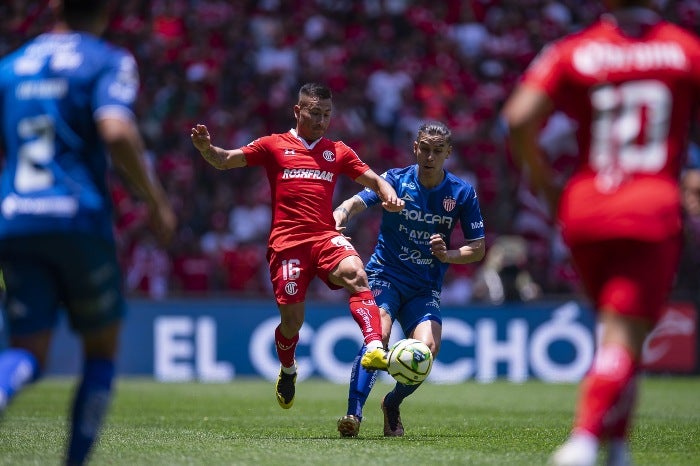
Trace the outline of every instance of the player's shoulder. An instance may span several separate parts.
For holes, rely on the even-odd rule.
[[[700,53],[700,37],[699,37],[690,31],[676,24],[666,21],[661,21],[657,26],[656,36],[662,39],[671,40],[680,44],[692,53]]]
[[[411,176],[415,174],[417,166],[415,164],[402,167],[396,167],[388,169],[386,173],[396,177]]]
[[[279,147],[285,146],[286,147],[292,147],[291,144],[293,144],[298,140],[289,132],[284,133],[273,133],[266,135],[260,136],[254,139],[247,144],[247,146],[256,145],[262,146]]]
[[[476,195],[475,189],[471,182],[452,172],[445,170],[445,174],[446,178],[444,183],[449,186],[451,190],[458,193],[462,193],[466,196],[472,195]]]

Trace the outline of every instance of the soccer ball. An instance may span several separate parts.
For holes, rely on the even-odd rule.
[[[389,350],[388,361],[388,372],[394,379],[403,384],[408,385],[415,385],[424,381],[427,377],[432,367],[433,357],[431,352],[427,345],[419,340],[410,338],[397,341]]]

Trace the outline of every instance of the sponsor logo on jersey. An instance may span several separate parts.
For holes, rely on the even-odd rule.
[[[58,99],[63,97],[67,94],[68,88],[68,80],[60,78],[45,79],[28,81],[23,81],[18,84],[15,93],[18,100],[39,99]]]
[[[433,261],[432,257],[423,257],[421,251],[417,250],[413,250],[405,253],[398,254],[398,258],[403,261],[408,261],[416,265],[432,265]]]
[[[406,182],[402,182],[402,187],[406,187],[410,189],[416,189],[416,187],[415,183],[411,182],[407,183]]]
[[[673,69],[684,70],[689,66],[687,57],[680,46],[676,43],[656,41],[621,45],[594,41],[589,41],[576,48],[573,55],[573,66],[579,72],[585,75],[596,75],[602,72],[637,70]]]
[[[285,286],[285,292],[286,294],[291,296],[295,295],[298,291],[298,285],[294,282],[288,282]]]
[[[329,162],[331,162],[335,161],[335,155],[332,151],[328,150],[325,150],[322,155],[325,160]]]
[[[409,220],[416,221],[428,224],[443,224],[451,227],[453,222],[453,218],[449,216],[445,216],[429,213],[424,212],[419,210],[415,210],[403,209],[399,214]]]
[[[476,222],[471,222],[471,228],[474,229],[483,228],[483,220]]]
[[[295,178],[312,179],[316,179],[331,182],[333,181],[334,173],[327,171],[315,169],[297,168],[292,169],[284,169],[282,175],[282,179],[291,179]]]
[[[0,209],[4,217],[11,218],[17,215],[30,215],[62,217],[70,217],[75,215],[79,208],[77,199],[67,196],[54,196],[37,198],[21,197],[14,194],[9,194],[2,202]]]
[[[402,200],[409,201],[415,201],[413,197],[408,193],[405,193],[401,198]]]
[[[296,155],[294,149],[284,149],[284,154],[285,156],[292,155]]]
[[[444,198],[442,204],[445,211],[449,212],[453,210],[456,206],[456,201],[453,197],[447,196],[449,197]]]
[[[362,300],[362,304],[365,306],[375,306],[376,304],[377,303],[373,300]]]

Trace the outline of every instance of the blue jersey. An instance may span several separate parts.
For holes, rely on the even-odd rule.
[[[442,234],[449,249],[451,234],[459,221],[467,242],[485,237],[483,221],[475,190],[469,183],[446,171],[444,180],[437,187],[430,189],[423,187],[418,180],[418,168],[416,164],[402,169],[391,169],[382,175],[395,189],[399,198],[405,200],[405,207],[400,213],[394,213],[384,210],[377,245],[366,267],[368,274],[414,289],[422,289],[441,290],[444,275],[449,264],[442,263],[431,255],[429,237],[435,233]],[[381,202],[378,197],[372,190],[366,189],[357,194],[368,207]]]
[[[95,121],[106,116],[133,119],[132,107],[138,92],[138,74],[135,61],[131,54],[87,33],[49,33],[40,35],[0,61],[0,111],[5,159],[0,182],[0,238],[49,233],[70,233],[79,232],[95,234],[113,241],[112,208],[107,182],[108,162],[104,145],[100,140]]]

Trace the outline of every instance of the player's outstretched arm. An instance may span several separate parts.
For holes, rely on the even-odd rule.
[[[504,106],[502,117],[508,128],[510,148],[517,164],[527,166],[530,182],[534,189],[545,197],[552,215],[556,213],[560,192],[559,188],[553,182],[555,178],[548,160],[540,148],[538,141],[539,130],[553,109],[553,104],[547,95],[540,90],[526,85],[520,85],[515,90]]]
[[[382,207],[388,211],[393,212],[399,212],[404,208],[405,202],[399,198],[393,186],[380,176],[376,174],[373,170],[370,169],[354,180],[377,193],[378,197],[382,200]]]
[[[230,150],[226,150],[212,145],[211,141],[211,137],[205,125],[198,124],[191,129],[191,139],[194,146],[200,153],[205,160],[214,167],[220,170],[243,167],[247,165],[245,156],[240,149]]]
[[[114,168],[136,194],[147,203],[154,232],[162,244],[167,244],[174,233],[177,221],[175,213],[159,180],[150,174],[144,159],[144,144],[136,126],[132,121],[115,118],[104,118],[97,121],[97,126],[101,136],[108,148]]]

